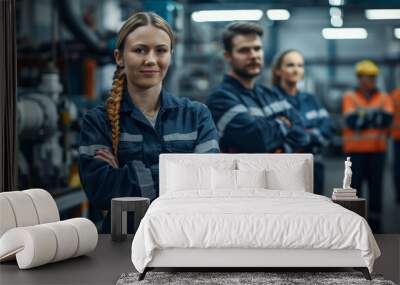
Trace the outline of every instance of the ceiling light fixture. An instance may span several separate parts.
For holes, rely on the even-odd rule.
[[[322,30],[322,36],[326,39],[363,39],[367,38],[368,34],[366,29],[364,28],[325,28],[323,29]]]
[[[372,20],[383,20],[400,19],[400,9],[369,9],[365,10],[365,15],[367,19]]]
[[[329,0],[329,4],[332,6],[340,6],[344,5],[344,0]]]
[[[400,39],[400,28],[394,28],[394,36],[398,39]]]
[[[266,14],[269,19],[274,21],[287,20],[290,18],[290,14],[288,10],[284,9],[270,9],[266,11]]]
[[[263,14],[262,10],[254,9],[252,10],[205,10],[201,11],[193,12],[191,16],[192,20],[196,22],[212,22],[235,21],[257,21],[261,19]]]

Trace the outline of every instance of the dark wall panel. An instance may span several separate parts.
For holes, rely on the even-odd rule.
[[[16,122],[16,57],[15,0],[1,0],[0,3],[0,191],[8,191],[17,190],[17,145]]]

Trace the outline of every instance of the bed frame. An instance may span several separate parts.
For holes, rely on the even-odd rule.
[[[139,276],[139,280],[143,280],[147,272],[157,268],[233,268],[238,271],[246,271],[246,269],[255,268],[326,268],[349,267],[362,272],[367,281],[372,279],[359,250],[333,250],[311,249],[239,249],[235,248],[219,249],[214,249],[172,248],[170,249],[156,250],[152,260],[145,269]]]
[[[155,250],[152,261],[148,264],[143,273],[139,274],[139,280],[143,280],[147,272],[156,268],[212,268],[231,268],[238,271],[245,271],[250,269],[259,268],[339,268],[348,267],[362,272],[367,281],[372,279],[359,250],[340,250],[318,249],[276,249],[222,248],[217,249],[213,248],[206,249],[188,248],[170,248],[170,249]],[[305,160],[307,169],[306,173],[309,183],[306,192],[313,192],[313,158],[312,154],[208,154],[201,155],[187,154],[162,154],[160,157],[160,196],[166,191],[163,187],[168,179],[166,170],[168,161],[187,159],[205,159],[209,161],[221,159],[222,158],[226,160],[253,156],[258,159],[276,159],[279,155],[279,159],[296,160]]]

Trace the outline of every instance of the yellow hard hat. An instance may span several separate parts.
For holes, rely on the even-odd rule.
[[[373,61],[369,60],[362,60],[355,65],[355,71],[357,76],[377,76],[379,73],[379,69],[378,67]]]

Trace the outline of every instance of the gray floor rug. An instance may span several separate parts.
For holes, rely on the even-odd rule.
[[[384,280],[382,276],[378,275],[372,275],[373,281],[366,280],[360,272],[148,272],[144,280],[138,281],[138,273],[132,273],[122,274],[116,284],[119,285],[129,285],[138,284],[142,285],[149,284],[155,284],[159,285],[168,284],[174,285],[199,284],[227,285],[264,284],[282,285],[303,284],[326,284],[331,285],[364,284],[395,285],[393,281]]]

